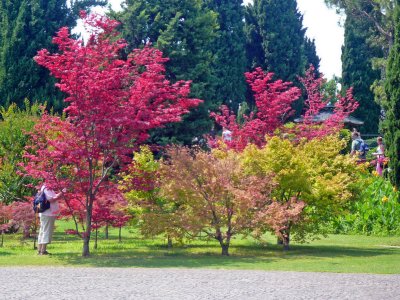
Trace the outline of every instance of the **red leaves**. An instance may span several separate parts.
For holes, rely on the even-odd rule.
[[[29,237],[31,231],[36,230],[35,217],[32,207],[32,203],[29,201],[25,202],[15,202],[9,205],[6,205],[0,202],[0,233],[8,230],[9,228],[14,227],[23,229],[24,233],[24,237]]]
[[[268,202],[272,186],[271,180],[267,178],[262,178],[246,174],[239,157],[236,153],[226,153],[226,157],[217,157],[212,153],[201,151],[192,151],[186,148],[170,148],[167,153],[169,160],[162,165],[160,178],[162,193],[168,201],[178,203],[179,210],[175,211],[175,218],[182,220],[179,225],[186,232],[190,232],[194,235],[199,232],[206,232],[211,237],[215,237],[219,240],[229,240],[232,236],[251,228],[254,210]]]
[[[270,83],[274,73],[264,73],[261,68],[257,68],[252,72],[245,73],[248,82],[254,94],[255,102],[256,100],[257,111],[256,115],[259,120],[263,121],[265,127],[264,131],[267,133],[271,133],[287,119],[293,112],[290,105],[299,98],[302,92],[296,87],[291,87],[292,83],[279,80]]]
[[[335,104],[334,110],[327,120],[320,124],[316,124],[313,119],[328,104],[330,99],[326,100],[324,98],[322,87],[324,81],[323,77],[315,78],[314,67],[310,66],[306,73],[305,77],[300,79],[306,90],[307,96],[305,103],[306,110],[303,116],[303,123],[296,126],[295,131],[298,138],[305,138],[310,139],[317,138],[321,138],[339,131],[344,125],[344,120],[353,112],[358,108],[358,102],[353,97],[352,92],[352,88],[346,91],[346,95],[344,97],[339,95],[337,96],[338,100]]]
[[[126,42],[117,38],[118,33],[115,29],[118,23],[103,16],[82,14],[86,25],[90,27],[91,34],[87,44],[71,38],[66,28],[61,28],[52,41],[60,48],[60,53],[52,54],[45,50],[41,50],[34,59],[40,65],[48,69],[59,81],[57,85],[68,97],[64,100],[70,104],[65,110],[67,116],[66,120],[44,114],[31,136],[36,146],[28,149],[26,170],[28,174],[36,178],[44,178],[49,187],[58,190],[68,186],[70,199],[69,208],[73,214],[80,215],[84,210],[90,224],[91,214],[95,200],[104,196],[107,190],[115,185],[107,179],[111,171],[116,166],[122,167],[134,149],[148,138],[149,129],[161,127],[170,122],[177,122],[181,120],[181,116],[199,104],[202,100],[189,98],[190,81],[182,81],[172,84],[165,77],[165,63],[168,58],[163,58],[161,52],[148,46],[143,49],[136,49],[129,55],[127,60],[121,60],[120,51],[126,46]],[[90,228],[86,228],[86,236],[90,235]],[[84,209],[80,207],[79,203],[84,203]]]
[[[190,82],[180,81],[172,85],[165,77],[165,70],[164,63],[168,60],[162,57],[161,52],[148,46],[143,49],[135,49],[126,61],[119,59],[120,50],[126,46],[122,40],[114,41],[116,22],[100,16],[90,15],[85,21],[93,28],[92,35],[86,45],[71,38],[66,28],[62,28],[53,40],[62,52],[58,54],[51,54],[46,50],[41,50],[35,58],[37,63],[49,69],[52,75],[59,79],[58,87],[69,96],[64,100],[70,103],[69,107],[64,110],[68,115],[68,121],[74,125],[74,131],[79,138],[84,140],[89,152],[99,154],[94,148],[95,144],[105,146],[122,155],[131,152],[132,147],[127,147],[133,139],[138,145],[148,138],[148,130],[163,126],[167,123],[181,121],[180,116],[199,104],[201,100],[188,98],[190,90]]]
[[[295,197],[293,197],[287,202],[281,203],[277,201],[274,201],[265,208],[267,209],[257,212],[255,219],[255,223],[259,223],[258,225],[266,224],[280,239],[284,240],[290,232],[290,226],[297,223],[303,216],[303,211],[306,205],[304,201],[299,200]]]
[[[70,104],[64,111],[69,115],[64,125],[57,127],[60,134],[54,139],[46,137],[46,145],[56,143],[57,152],[53,148],[50,154],[54,157],[63,158],[67,164],[72,157],[62,150],[74,151],[74,149],[80,149],[78,156],[95,160],[113,160],[132,152],[135,146],[146,140],[150,129],[163,126],[167,123],[180,121],[180,116],[199,104],[201,100],[188,98],[190,91],[190,82],[180,81],[172,85],[165,77],[165,69],[164,64],[167,60],[160,51],[149,47],[134,50],[126,60],[119,59],[120,50],[125,47],[125,43],[120,40],[115,41],[112,37],[116,35],[115,27],[118,23],[101,16],[92,15],[86,16],[85,23],[93,28],[91,37],[86,45],[70,37],[67,28],[61,28],[53,42],[58,45],[61,53],[51,54],[46,50],[41,50],[35,58],[37,63],[47,68],[59,81],[58,87],[69,96],[65,100]],[[45,116],[37,128],[38,132],[50,122],[62,123],[63,121]],[[72,137],[77,143],[69,142]],[[44,151],[45,145],[39,148]]]
[[[220,115],[213,113],[211,115],[220,126],[227,127],[232,133],[232,141],[226,143],[229,147],[239,151],[244,149],[248,143],[252,143],[261,146],[265,144],[265,135],[272,135],[276,129],[283,125],[284,121],[292,114],[291,104],[300,97],[301,91],[296,87],[292,87],[292,83],[280,80],[271,82],[274,73],[265,73],[261,68],[257,68],[252,72],[245,73],[246,78],[252,89],[256,103],[257,112],[244,117],[245,121],[243,125],[236,123],[236,117],[233,113],[229,112],[227,107],[223,106],[221,108],[222,114]]]
[[[296,87],[292,87],[290,83],[279,80],[271,82],[274,73],[265,73],[259,67],[254,71],[245,74],[254,94],[256,105],[256,112],[251,113],[249,116],[244,115],[244,124],[238,124],[236,120],[236,115],[230,111],[226,106],[221,106],[221,114],[212,113],[210,114],[220,126],[227,128],[232,132],[232,141],[223,141],[228,147],[240,151],[244,149],[249,143],[262,147],[265,143],[265,135],[272,136],[276,129],[281,129],[285,132],[289,131],[298,138],[305,138],[309,139],[320,138],[338,131],[343,127],[344,121],[358,106],[352,95],[352,89],[347,90],[345,97],[338,96],[338,100],[335,104],[334,112],[323,124],[316,124],[314,118],[327,104],[330,100],[325,100],[322,88],[324,82],[324,78],[316,78],[314,72],[314,67],[310,66],[306,73],[305,77],[300,79],[306,91],[307,97],[305,101],[305,105],[306,109],[302,117],[304,122],[298,125],[292,130],[288,130],[282,127],[283,123],[294,113],[290,105],[300,97],[301,91]],[[210,138],[209,143],[212,147],[217,147],[218,143]]]
[[[8,230],[11,225],[12,214],[12,210],[11,206],[8,206],[0,202],[0,233],[2,233]]]

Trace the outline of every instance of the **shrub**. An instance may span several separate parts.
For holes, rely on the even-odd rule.
[[[391,185],[390,181],[379,176],[369,176],[364,179],[364,184],[365,188],[360,198],[350,205],[348,213],[335,219],[332,223],[333,232],[338,233],[357,233],[368,234],[387,235],[400,233],[400,205],[398,201],[399,194],[397,190]]]

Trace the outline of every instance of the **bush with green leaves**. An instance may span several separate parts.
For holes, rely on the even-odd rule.
[[[272,137],[268,139],[267,144],[261,148],[249,146],[245,149],[243,156],[247,172],[268,178],[276,185],[272,193],[274,201],[281,205],[291,205],[294,200],[305,204],[300,218],[295,220],[288,218],[286,224],[280,224],[278,228],[289,242],[289,235],[299,241],[305,241],[325,233],[328,225],[334,216],[339,216],[345,213],[345,209],[348,204],[356,200],[361,191],[359,180],[364,169],[363,165],[357,165],[354,157],[340,154],[347,145],[347,141],[336,134],[319,139],[307,140],[293,140],[289,138]]]
[[[8,107],[0,107],[0,115],[2,120],[0,122],[0,202],[7,204],[17,201],[23,201],[27,195],[31,195],[32,191],[26,186],[30,181],[29,177],[22,176],[20,172],[20,165],[23,161],[24,146],[29,142],[29,137],[28,133],[33,127],[41,112],[41,107],[37,104],[30,105],[29,101],[25,100],[25,109],[18,108],[16,104],[13,104]]]
[[[359,199],[350,205],[348,214],[336,218],[332,223],[332,231],[335,233],[355,233],[385,235],[400,234],[400,213],[399,192],[391,185],[390,181],[379,176],[369,176],[365,178],[363,185],[365,186]]]

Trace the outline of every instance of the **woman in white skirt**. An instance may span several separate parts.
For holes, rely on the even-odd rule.
[[[39,214],[40,220],[40,227],[38,237],[38,255],[48,255],[47,249],[47,244],[51,244],[55,224],[55,220],[59,213],[59,205],[58,201],[61,196],[65,190],[64,188],[62,192],[57,194],[52,190],[46,188],[45,184],[41,187],[41,191],[43,191],[47,200],[50,202],[50,208]]]

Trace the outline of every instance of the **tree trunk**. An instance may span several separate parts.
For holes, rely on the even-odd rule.
[[[222,250],[221,255],[225,256],[229,256],[229,243],[221,243],[221,248]]]
[[[37,250],[37,240],[38,236],[36,224],[34,228],[32,228],[32,232],[31,235],[33,238],[33,249],[36,250]]]
[[[173,247],[173,243],[171,238],[168,234],[167,237],[167,248],[170,249]]]
[[[225,256],[229,256],[230,237],[230,235],[228,235],[225,241],[225,242],[220,233],[218,233],[218,235],[217,239],[219,242],[222,250],[221,255]]]
[[[97,245],[98,237],[98,229],[96,228],[95,234],[95,238],[94,249],[97,249],[98,243]]]
[[[26,239],[30,238],[30,227],[28,226],[24,226],[23,231],[23,238]]]
[[[221,251],[221,255],[225,256],[229,256],[229,247],[231,235],[230,232],[230,228],[228,228],[227,236],[224,243],[224,239],[220,228],[218,227],[216,228],[215,239],[219,241],[221,247],[222,253]]]
[[[109,237],[109,226],[110,225],[106,224],[105,229],[105,239],[107,239],[108,241]]]
[[[119,229],[119,241],[121,244],[122,240],[122,233],[121,235],[122,231],[122,226],[120,226]]]
[[[291,232],[288,231],[284,232],[282,239],[283,245],[283,250],[285,250],[285,251],[290,249],[289,245],[290,241],[290,233]]]
[[[88,206],[87,204],[86,219],[86,231],[84,232],[83,241],[83,245],[82,256],[84,257],[88,257],[90,254],[90,248],[89,248],[91,232],[92,211],[94,196],[92,195],[90,195],[90,201]]]
[[[0,247],[3,247],[4,243],[4,231],[2,231],[1,234],[1,242]]]

